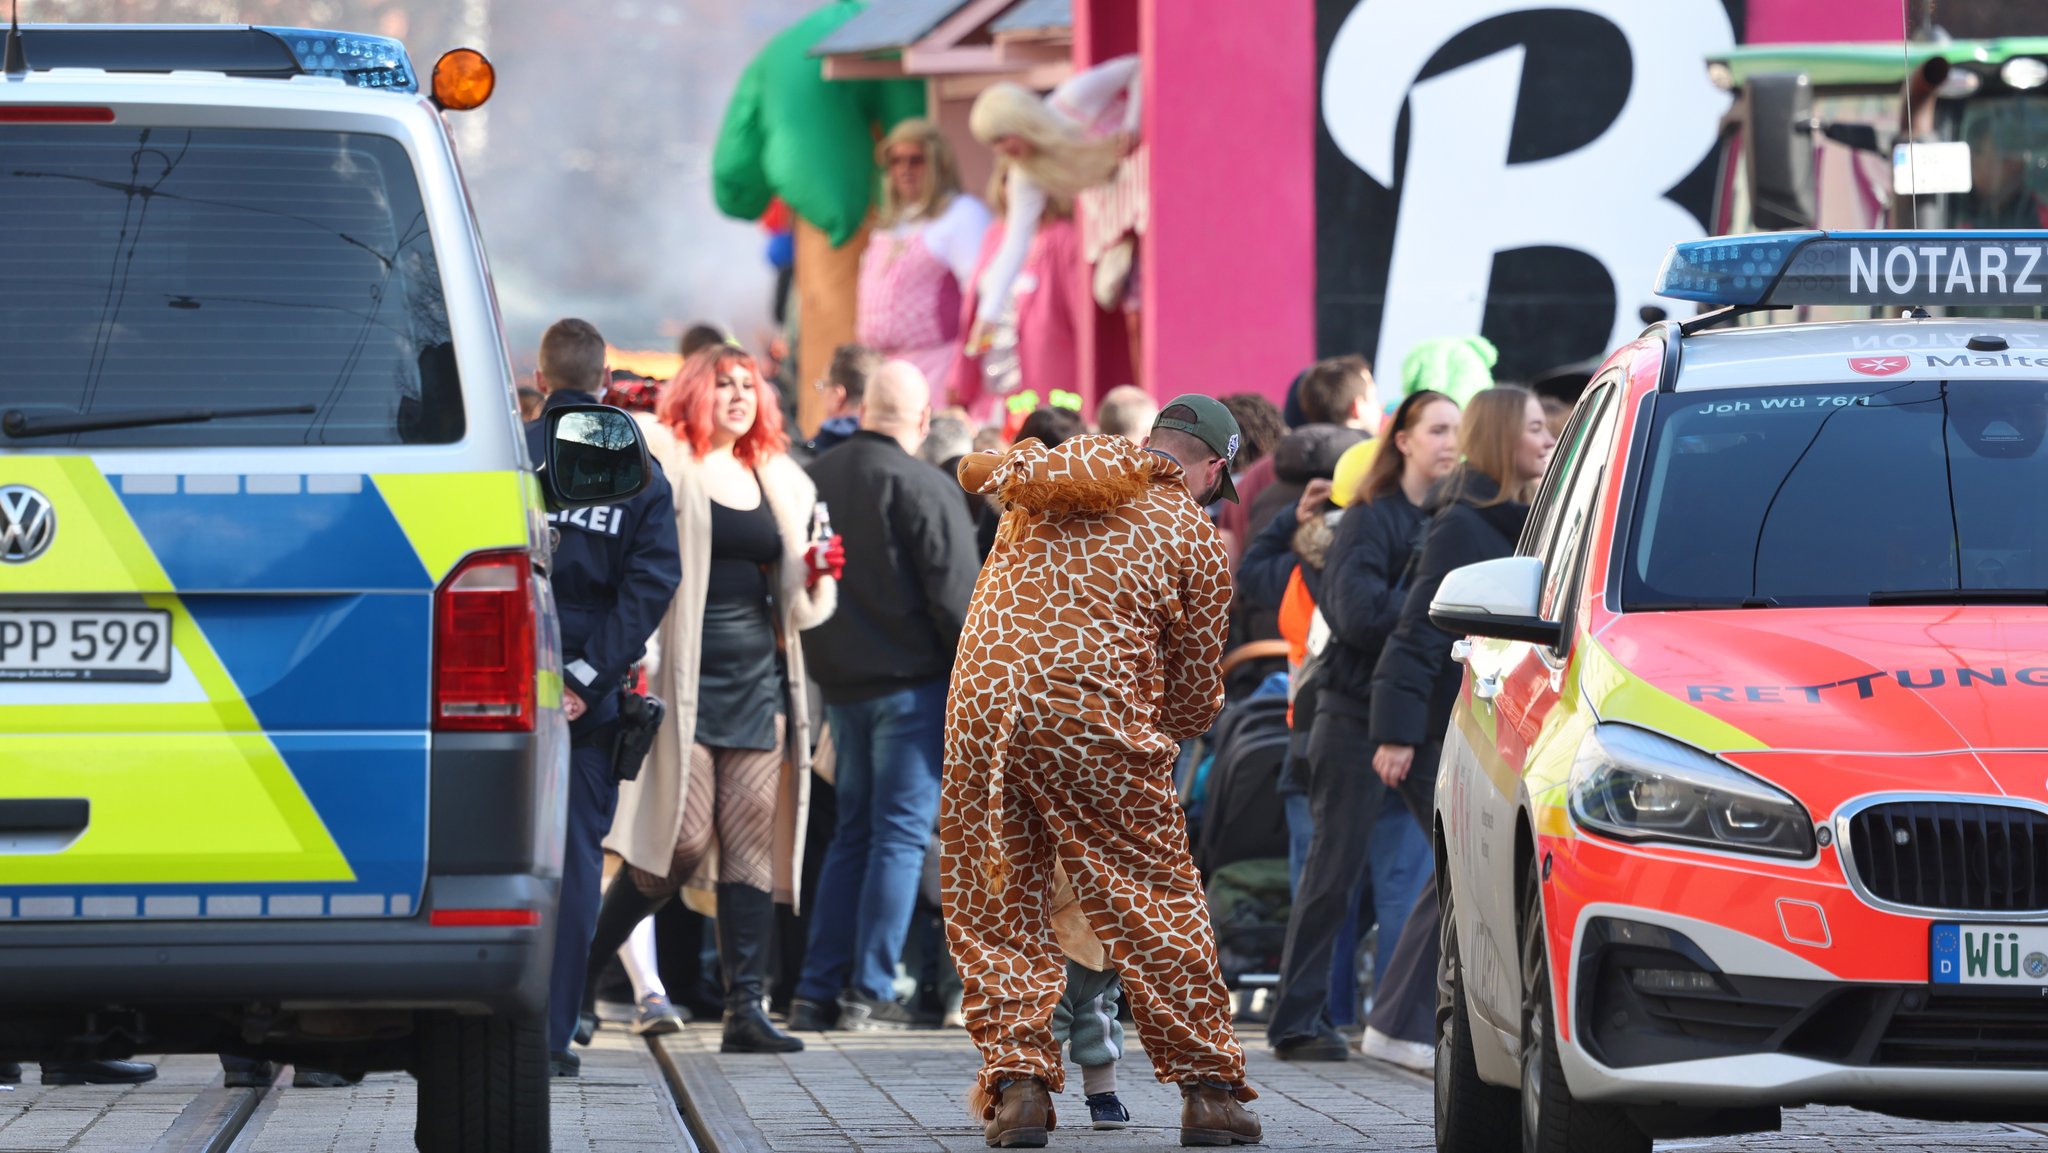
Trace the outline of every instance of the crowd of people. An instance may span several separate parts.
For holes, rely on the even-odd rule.
[[[1427,836],[1435,763],[1456,682],[1448,641],[1427,620],[1428,597],[1451,567],[1510,552],[1568,401],[1493,382],[1494,348],[1478,337],[1423,341],[1403,361],[1397,394],[1384,396],[1363,358],[1335,356],[1304,368],[1279,406],[1255,390],[1161,401],[1132,384],[1081,397],[1078,329],[1098,303],[1138,324],[1129,277],[1079,296],[1073,197],[1108,178],[1133,145],[1132,60],[1084,72],[1045,98],[999,85],[976,102],[971,130],[997,157],[988,206],[964,190],[948,142],[928,121],[902,121],[876,145],[884,192],[859,272],[857,333],[815,381],[792,382],[786,358],[754,356],[712,325],[690,325],[672,381],[609,372],[602,337],[580,320],[551,327],[521,405],[535,437],[550,405],[600,398],[637,410],[659,477],[620,517],[555,517],[574,775],[550,1030],[555,1072],[571,1076],[601,1019],[653,1034],[713,1016],[726,1051],[796,1053],[813,1031],[967,1026],[986,1059],[973,1096],[992,1145],[1042,1142],[1065,1056],[1080,1065],[1090,1123],[1107,1129],[1131,1120],[1115,1089],[1124,1015],[1134,1019],[1160,1079],[1184,1084],[1184,1137],[1257,1140],[1236,1032],[1248,1022],[1226,987],[1204,891],[1183,812],[1204,800],[1187,752],[1219,739],[1224,648],[1281,637],[1289,658],[1268,683],[1289,695],[1287,754],[1267,788],[1286,819],[1287,912],[1265,1039],[1286,1060],[1341,1060],[1359,1052],[1421,1069],[1432,1063],[1437,923]],[[633,662],[668,712],[642,765],[617,764],[621,711],[612,689]],[[795,433],[799,409],[817,423],[808,440]]]
[[[1290,751],[1274,787],[1285,799],[1292,900],[1265,1039],[1286,1060],[1340,1060],[1364,1054],[1427,1070],[1433,1056],[1437,920],[1426,836],[1439,744],[1458,682],[1448,639],[1427,620],[1429,596],[1451,568],[1511,551],[1554,443],[1553,413],[1531,392],[1491,380],[1492,348],[1476,337],[1426,343],[1410,356],[1390,404],[1362,359],[1342,356],[1308,366],[1279,406],[1254,393],[1158,401],[1130,386],[1103,395],[1092,427],[1070,408],[1040,407],[1009,433],[956,406],[934,409],[938,388],[906,348],[841,347],[818,382],[824,422],[807,442],[792,435],[786,395],[751,354],[712,328],[693,326],[682,369],[639,416],[661,479],[600,545],[652,563],[603,594],[647,639],[638,664],[670,713],[636,778],[617,782],[613,764],[593,756],[572,821],[551,1039],[562,1075],[605,1014],[642,1033],[676,1030],[695,1014],[716,1014],[727,1051],[799,1052],[809,1031],[969,1026],[990,1064],[976,1091],[992,1136],[1030,1129],[1033,1105],[1007,1090],[1022,1081],[1057,1090],[1060,1049],[1081,1066],[1091,1122],[1108,1128],[1130,1120],[1114,1089],[1124,1014],[1135,1016],[1161,1078],[1210,1086],[1201,1106],[1241,1135],[1249,1092],[1222,978],[1148,966],[1139,925],[1208,928],[1199,874],[1185,894],[1117,886],[1112,865],[1066,846],[1104,836],[1103,811],[1165,852],[1188,850],[1175,767],[1181,743],[1207,734],[1222,703],[1214,666],[1223,646],[1279,636],[1289,641]],[[1064,670],[1003,705],[962,687],[990,679],[985,631],[1082,594],[1051,595],[1048,568],[1080,562],[1037,539],[1064,515],[1129,507],[1157,471],[1193,497],[1216,551],[1181,566],[1212,569],[1220,596],[1209,673],[1178,721],[1106,722],[1133,775],[1157,791],[1089,795],[1105,766],[1073,751],[1104,739],[1064,732],[1061,710],[1032,722],[1031,709],[1070,690],[1071,670],[1120,644],[1100,618],[1039,621],[1032,633],[1072,639]],[[565,625],[565,704],[580,748],[617,713],[599,693],[630,664],[623,639],[570,640],[580,589],[557,562]],[[539,410],[606,394],[605,343],[587,324],[564,320],[542,340]],[[1028,835],[983,812],[1007,774],[1033,782],[1008,803],[1041,810]],[[986,880],[971,825],[992,821],[1002,883]],[[1198,430],[1215,433],[1201,478],[1145,462],[1203,460]],[[653,916],[673,903],[689,910],[658,952]],[[1377,928],[1370,997],[1358,979],[1361,944]],[[606,990],[607,968],[622,968],[632,1001]],[[1029,976],[989,958],[1023,948]],[[1132,528],[1156,548],[1184,533]],[[1049,496],[1080,477],[1079,497]],[[672,1000],[664,969],[687,986]],[[1184,587],[1175,612],[1201,599]]]

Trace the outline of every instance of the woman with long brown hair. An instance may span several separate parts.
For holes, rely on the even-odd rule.
[[[1452,637],[1429,621],[1429,606],[1444,578],[1456,568],[1512,554],[1556,444],[1536,395],[1519,387],[1497,386],[1472,397],[1459,431],[1465,461],[1443,486],[1398,623],[1381,654],[1371,682],[1370,731],[1372,771],[1385,788],[1399,793],[1428,829],[1442,744],[1459,689],[1460,669],[1451,656]],[[1435,1040],[1438,904],[1427,888],[1406,922],[1385,985],[1376,997],[1368,1032],[1393,1057],[1408,1053],[1416,1064]]]
[[[809,532],[817,491],[801,467],[789,458],[776,391],[744,348],[723,343],[694,354],[663,392],[648,432],[649,448],[671,483],[684,571],[675,600],[649,648],[650,686],[671,708],[638,779],[623,783],[607,849],[622,856],[625,865],[606,891],[592,950],[594,977],[639,921],[666,903],[684,884],[715,884],[717,933],[726,991],[723,1049],[730,1051],[794,1052],[803,1043],[773,1026],[762,1007],[776,902],[796,903],[810,767],[802,648],[796,636],[832,615],[843,554],[836,537],[813,541]]]
[[[1345,921],[1355,908],[1387,789],[1358,759],[1365,742],[1373,668],[1403,606],[1406,574],[1429,492],[1457,465],[1459,409],[1447,395],[1423,389],[1404,398],[1355,491],[1338,494],[1346,507],[1324,559],[1317,608],[1330,629],[1314,678],[1314,717],[1308,728],[1308,798],[1313,829],[1290,919],[1276,1004],[1266,1035],[1278,1055],[1293,1060],[1345,1060],[1350,1049],[1331,1021],[1356,1015],[1331,1013],[1332,958]],[[1380,912],[1406,914],[1405,899],[1401,908]]]

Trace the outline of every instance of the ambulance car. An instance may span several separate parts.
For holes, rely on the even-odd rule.
[[[1433,833],[1445,912],[1436,1077],[1438,1147],[1450,1153],[1643,1151],[1658,1139],[1776,1129],[1782,1107],[1826,1102],[1927,1119],[2048,1119],[2048,324],[2031,318],[2048,297],[2048,232],[1772,233],[1679,244],[1661,271],[1659,294],[1722,306],[1696,319],[1659,324],[1606,360],[1573,414],[1514,555],[1453,572],[1430,606],[1466,669],[1441,766]],[[1807,305],[1862,306],[1872,320],[1717,327]]]
[[[630,417],[595,405],[551,413],[550,461],[528,461],[496,302],[443,113],[482,103],[492,79],[483,57],[458,49],[423,83],[398,43],[374,37],[296,29],[45,26],[10,33],[0,99],[0,816],[0,1061],[219,1051],[351,1074],[406,1068],[419,1078],[418,1144],[426,1150],[546,1150],[548,1086],[543,1017],[560,861],[566,739],[543,507],[615,501],[644,486],[647,465]]]

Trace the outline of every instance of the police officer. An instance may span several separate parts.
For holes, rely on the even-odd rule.
[[[622,683],[668,608],[682,575],[670,486],[660,469],[651,467],[648,486],[623,504],[548,514],[558,538],[553,550],[552,580],[560,618],[564,674],[563,709],[570,723],[571,759],[565,851],[549,1009],[550,1062],[555,1076],[575,1076],[581,1063],[569,1047],[577,1021],[601,889],[602,839],[610,829],[618,794],[612,751]],[[590,323],[566,318],[552,325],[541,339],[538,375],[548,394],[540,419],[526,426],[529,453],[536,462],[544,460],[546,413],[564,405],[597,402],[607,380],[605,341]]]

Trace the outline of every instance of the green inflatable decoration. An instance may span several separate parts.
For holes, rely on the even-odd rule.
[[[876,185],[873,151],[877,135],[905,118],[926,115],[925,86],[922,80],[826,81],[820,59],[808,55],[812,46],[867,7],[864,0],[834,0],[772,39],[742,74],[726,112],[713,155],[713,193],[720,212],[742,220],[757,220],[778,194],[802,218],[824,231],[836,247],[850,241],[868,215]]]
[[[1491,370],[1499,358],[1495,346],[1482,335],[1460,337],[1436,337],[1419,341],[1405,356],[1402,367],[1402,397],[1426,389],[1442,392],[1463,408],[1480,391],[1494,386]]]

